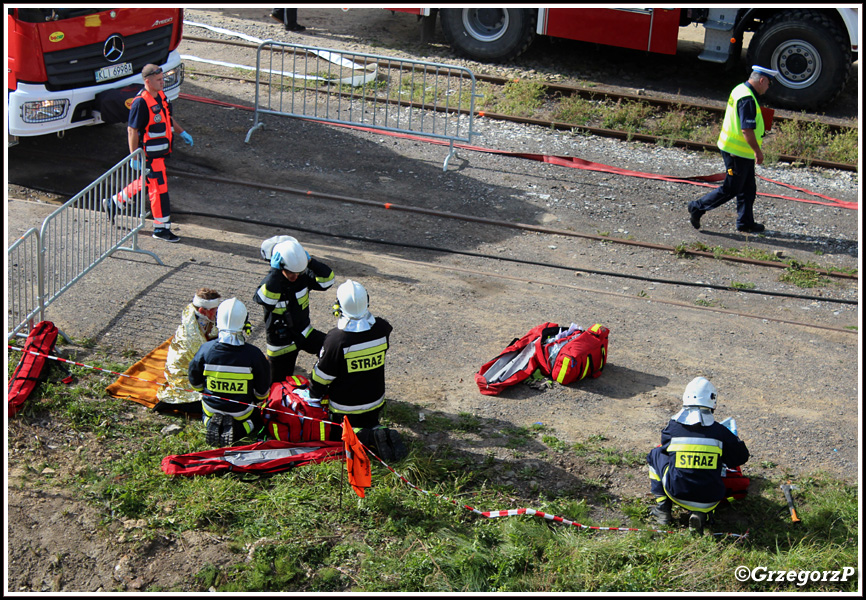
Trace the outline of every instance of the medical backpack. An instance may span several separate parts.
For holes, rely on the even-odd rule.
[[[533,328],[522,337],[514,339],[497,357],[483,365],[474,377],[480,392],[485,395],[497,395],[505,389],[529,378],[537,371],[563,385],[567,385],[588,376],[599,377],[607,361],[609,329],[597,323],[586,330],[573,324],[569,327],[562,327],[550,321]]]
[[[330,439],[331,427],[340,427],[329,422],[327,408],[309,398],[310,383],[308,378],[295,374],[283,381],[272,383],[269,397],[262,409],[262,415],[267,436],[275,440],[291,442],[326,441]]]
[[[609,333],[609,329],[599,324],[595,324],[585,331],[575,326],[568,328],[557,326],[543,329],[538,343],[541,355],[540,362],[546,369],[545,374],[562,385],[566,385],[589,376],[593,378],[599,377],[606,362]]]

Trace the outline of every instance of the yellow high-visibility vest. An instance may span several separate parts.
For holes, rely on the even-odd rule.
[[[751,89],[744,83],[734,88],[729,97],[722,127],[717,144],[721,150],[740,157],[754,159],[755,154],[743,135],[737,105],[740,99],[750,95],[754,99],[756,107],[756,120],[755,135],[760,148],[762,144],[762,138],[765,131],[762,113],[757,98]]]

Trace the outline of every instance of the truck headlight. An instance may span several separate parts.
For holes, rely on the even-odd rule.
[[[164,89],[169,89],[178,86],[182,83],[184,74],[184,67],[182,62],[178,67],[164,72]]]
[[[59,120],[65,118],[70,106],[70,101],[67,99],[49,100],[27,102],[22,105],[22,118],[25,123],[38,123]]]

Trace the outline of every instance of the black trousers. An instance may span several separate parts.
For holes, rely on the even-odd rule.
[[[689,203],[689,210],[705,212],[720,206],[733,198],[737,199],[737,227],[749,227],[755,223],[753,212],[753,207],[756,196],[755,167],[755,160],[736,156],[723,151],[721,153],[725,164],[726,174],[723,184],[698,200]]]

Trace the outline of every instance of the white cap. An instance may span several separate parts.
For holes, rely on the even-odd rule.
[[[759,66],[760,65],[752,65],[752,72],[757,72],[768,77],[775,79],[778,75],[778,71]]]

